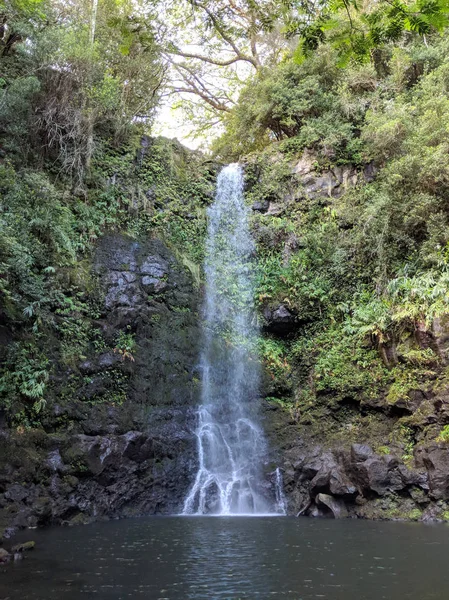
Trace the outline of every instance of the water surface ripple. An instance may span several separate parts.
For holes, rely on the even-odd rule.
[[[100,600],[143,598],[150,600],[223,600],[285,598],[297,600],[447,600],[449,596],[449,531],[446,525],[319,520],[267,517],[152,517],[143,519],[110,522],[72,528],[56,528],[45,531],[22,532],[20,539],[36,539],[38,548],[20,563],[0,567],[0,599],[51,600],[93,598]]]

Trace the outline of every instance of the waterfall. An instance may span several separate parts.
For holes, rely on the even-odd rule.
[[[276,504],[276,508],[278,513],[282,514],[286,514],[287,509],[287,505],[285,496],[283,488],[283,479],[281,471],[279,467],[275,470],[275,482]]]
[[[243,174],[239,165],[233,164],[224,168],[219,175],[215,200],[208,212],[208,230],[205,263],[206,289],[203,322],[203,350],[200,363],[202,376],[202,402],[198,412],[197,437],[199,468],[192,486],[184,502],[183,514],[210,514],[229,515],[279,513],[279,499],[270,499],[270,490],[262,474],[262,469],[267,456],[267,448],[263,432],[258,423],[256,407],[259,388],[258,329],[254,306],[254,275],[252,262],[254,247],[248,224],[248,211],[243,198]]]

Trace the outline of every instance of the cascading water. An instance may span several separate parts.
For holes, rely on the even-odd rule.
[[[215,201],[209,210],[209,221],[205,260],[206,292],[204,311],[204,348],[201,358],[202,382],[202,404],[199,410],[197,431],[199,468],[192,486],[185,500],[183,514],[214,514],[227,515],[284,513],[283,496],[278,494],[279,478],[276,472],[276,500],[270,500],[269,491],[262,475],[262,467],[266,459],[266,445],[263,433],[258,424],[254,406],[259,388],[259,363],[257,353],[258,330],[253,301],[254,293],[254,277],[252,263],[254,248],[248,225],[248,211],[243,198],[243,174],[239,165],[233,164],[224,168],[219,175]]]

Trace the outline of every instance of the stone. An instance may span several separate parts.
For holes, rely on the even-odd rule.
[[[140,273],[144,275],[148,275],[154,278],[160,279],[167,274],[168,270],[168,264],[165,260],[160,257],[153,255],[146,258],[140,267]]]
[[[34,549],[36,544],[35,545],[35,541],[29,541],[17,544],[12,547],[11,551],[13,554],[26,552]]]
[[[332,197],[334,189],[339,187],[340,184],[335,176],[330,171],[321,175],[314,177],[308,177],[303,183],[306,194],[311,198],[323,196],[324,197]]]
[[[329,197],[339,197],[345,192],[347,188],[356,186],[361,176],[366,182],[370,182],[374,180],[378,170],[372,162],[366,164],[360,172],[351,166],[336,166],[332,170],[321,172],[315,170],[316,157],[310,151],[306,150],[300,160],[292,167],[292,171],[298,178],[303,186],[306,193],[310,198]]]
[[[363,462],[375,454],[372,449],[369,445],[365,444],[353,444],[351,447],[351,459],[355,462]]]
[[[449,360],[449,315],[444,315],[444,316],[434,319],[432,326],[432,332],[438,352],[445,364],[448,364]]]
[[[167,288],[167,283],[156,278],[148,276],[144,276],[141,281],[144,289],[146,293],[158,293],[162,291]]]
[[[267,212],[268,208],[269,208],[270,204],[269,200],[260,200],[262,201],[257,201],[253,203],[252,207],[251,207],[253,211],[263,213]]]
[[[361,487],[366,491],[373,491],[382,496],[392,491],[399,491],[405,487],[400,474],[396,468],[398,460],[393,457],[382,457],[374,456],[361,463],[357,463],[356,472],[357,480]]]
[[[321,493],[316,496],[315,501],[318,506],[325,506],[330,512],[335,519],[348,518],[348,513],[345,504],[342,499],[337,499],[327,494]]]
[[[20,502],[26,499],[29,495],[29,491],[23,486],[19,484],[14,484],[8,488],[4,495],[6,498],[15,502]]]
[[[278,334],[287,334],[296,330],[298,326],[297,316],[283,304],[281,304],[272,309],[268,308],[264,309],[264,315],[266,322],[264,329],[267,331]]]
[[[139,243],[122,236],[112,234],[108,236],[104,236],[96,254],[94,268],[97,273],[105,273],[107,280],[112,276],[110,271],[133,272],[137,271],[137,255],[139,248]]]
[[[424,450],[422,457],[423,462],[428,472],[428,480],[431,497],[437,500],[441,499],[445,500],[449,500],[449,445],[442,443],[434,443]]]
[[[373,164],[375,163],[371,162],[367,164],[366,164],[363,169],[363,174],[364,178],[367,183],[371,183],[375,178],[377,174],[378,170],[378,168]]]
[[[120,307],[129,307],[136,308],[139,303],[143,302],[143,296],[135,284],[124,284],[110,287],[105,298],[105,307],[111,311]]]
[[[127,271],[112,271],[107,274],[107,279],[110,284],[119,286],[123,287],[130,283],[134,283],[137,279],[137,274]]]
[[[273,202],[270,202],[266,214],[270,216],[277,216],[281,215],[284,211],[282,204]]]
[[[409,493],[412,499],[418,504],[423,505],[427,505],[430,503],[430,499],[424,490],[416,487],[412,487],[409,491]]]
[[[297,162],[293,168],[293,172],[299,176],[304,176],[313,171],[316,158],[307,150],[305,150],[302,156],[298,162]]]
[[[442,512],[440,508],[434,504],[430,504],[423,512],[421,518],[421,522],[432,522],[439,521],[443,520],[442,516]]]
[[[54,450],[49,452],[47,456],[46,463],[50,469],[56,472],[57,471],[64,472],[65,468],[59,449]]]
[[[335,496],[350,497],[355,496],[358,492],[356,487],[345,473],[344,468],[337,463],[332,453],[328,452],[321,455],[321,467],[310,483],[309,490],[310,496],[313,497],[320,493],[326,493]]]
[[[94,359],[85,361],[79,365],[79,368],[82,373],[89,374],[95,374],[103,371],[107,369],[114,368],[122,362],[122,357],[120,354],[112,352],[105,353],[101,354]]]
[[[320,457],[321,449],[320,447],[315,447],[312,451],[310,455],[301,457],[300,461],[295,462],[294,468],[300,470],[302,478],[309,479],[313,479],[322,467],[322,462]]]
[[[0,548],[0,564],[3,563],[9,562],[11,559],[11,554],[4,549],[5,548]]]
[[[0,523],[9,537],[22,528],[70,523],[83,523],[101,519],[154,514],[179,513],[197,467],[196,439],[194,433],[200,389],[197,366],[201,340],[198,311],[201,299],[191,274],[161,241],[144,235],[138,241],[118,234],[110,234],[101,238],[94,255],[95,296],[100,311],[88,319],[109,346],[114,346],[118,329],[133,332],[135,341],[134,360],[122,360],[121,354],[89,347],[86,359],[82,359],[78,369],[59,360],[57,344],[54,349],[54,395],[42,417],[45,425],[41,433],[34,429],[21,434],[11,433],[0,419],[0,457],[8,462],[0,461]],[[163,301],[146,293],[142,284],[143,277],[153,278],[165,286]]]
[[[403,482],[404,486],[418,486],[421,490],[429,490],[428,479],[428,475],[426,471],[422,471],[408,468],[405,464],[399,464],[397,468]],[[409,493],[412,495],[410,489]]]
[[[356,487],[343,471],[339,470],[338,468],[334,468],[330,473],[329,480],[329,489],[332,495],[337,496],[355,496],[358,492]]]
[[[97,360],[99,366],[99,370],[103,371],[102,370],[114,367],[122,361],[122,357],[118,354],[114,352],[108,352],[100,355]]]

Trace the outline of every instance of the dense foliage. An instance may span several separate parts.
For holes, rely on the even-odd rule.
[[[188,152],[177,143],[148,137],[161,97],[174,91],[196,96],[208,106],[208,120],[223,123],[224,133],[213,138],[212,151],[218,161],[242,160],[246,166],[248,204],[271,207],[254,211],[252,225],[258,246],[258,305],[261,312],[283,304],[296,318],[296,326],[286,336],[266,335],[260,345],[269,381],[266,395],[290,407],[294,419],[307,424],[346,404],[401,409],[415,390],[443,389],[446,379],[441,352],[432,336],[436,324],[448,314],[449,175],[448,171],[449,83],[447,8],[445,2],[380,2],[367,6],[344,1],[315,6],[304,3],[235,3],[223,12],[222,1],[194,3],[177,44],[172,32],[183,25],[185,0],[172,3],[114,0],[71,2],[13,0],[1,3],[0,56],[0,293],[1,334],[6,336],[0,397],[11,424],[38,425],[55,375],[55,355],[73,370],[90,346],[104,344],[98,331],[89,332],[87,324],[98,312],[95,283],[90,270],[90,253],[95,243],[108,229],[122,230],[135,237],[146,234],[162,236],[200,284],[206,207],[210,200],[216,166],[211,158]],[[419,424],[407,415],[396,431],[408,449]],[[201,55],[186,51],[195,22],[206,47]],[[120,331],[114,346],[121,355],[133,357],[133,339]],[[205,130],[204,107],[189,103],[193,125]],[[431,430],[429,435],[444,440],[447,433]],[[306,177],[323,182],[312,189]],[[330,180],[340,182],[334,190],[325,187]],[[211,68],[217,77],[210,88]]]
[[[248,202],[258,207],[266,200],[269,212],[256,212],[253,224],[259,251],[259,302],[263,307],[285,305],[297,319],[296,328],[280,341],[275,334],[262,349],[267,368],[276,384],[270,386],[270,396],[290,405],[294,417],[303,423],[319,422],[323,436],[323,417],[331,409],[342,412],[337,403],[393,408],[407,415],[411,395],[418,390],[435,393],[445,387],[444,356],[432,334],[449,311],[448,270],[449,216],[447,209],[447,146],[448,88],[447,35],[431,37],[424,44],[416,39],[384,46],[384,68],[380,74],[373,65],[351,62],[342,68],[337,50],[326,43],[298,64],[294,59],[266,72],[242,92],[238,106],[229,119],[227,132],[215,143],[218,152],[231,157],[247,152]],[[408,442],[423,428],[420,417],[403,416],[396,427],[401,436],[405,426]],[[312,187],[315,180],[334,181],[345,172],[352,181],[333,190]],[[375,169],[374,181],[365,182],[366,170]],[[440,431],[436,425],[426,433],[434,440]]]

